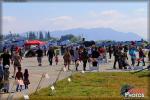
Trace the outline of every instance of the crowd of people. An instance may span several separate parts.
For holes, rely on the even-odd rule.
[[[86,71],[87,69],[87,64],[91,67],[97,67],[102,63],[107,63],[109,62],[107,61],[112,59],[112,56],[114,56],[114,60],[113,69],[117,69],[116,67],[116,63],[118,63],[118,68],[121,69],[128,69],[128,66],[130,66],[134,67],[137,61],[137,65],[135,66],[139,66],[142,61],[142,65],[145,66],[145,57],[148,56],[149,62],[150,60],[150,50],[148,51],[148,55],[143,49],[145,48],[141,46],[139,47],[138,47],[134,44],[130,44],[132,45],[121,45],[104,47],[98,47],[94,45],[90,46],[91,47],[79,46],[71,46],[59,49],[61,50],[64,62],[64,67],[69,70],[70,70],[70,67],[71,63],[75,65],[75,69],[77,72],[79,68],[78,68],[82,63],[83,70]],[[28,89],[28,85],[30,84],[29,77],[28,69],[25,69],[24,74],[22,71],[22,67],[21,63],[23,59],[22,57],[23,55],[21,51],[22,50],[18,48],[9,50],[6,48],[4,48],[3,52],[0,56],[0,83],[3,83],[2,89],[3,87],[4,92],[9,92],[9,74],[10,76],[9,68],[12,64],[14,68],[14,70],[12,78],[15,78],[16,82],[17,82],[16,91],[20,90],[21,91],[24,84],[24,89]],[[38,66],[42,66],[42,60],[43,56],[47,56],[48,57],[48,61],[50,66],[54,65],[53,62],[54,60],[56,65],[59,63],[59,57],[57,53],[55,52],[54,47],[51,47],[51,46],[47,49],[42,49],[41,50],[40,45],[36,51],[36,55],[38,64]],[[131,60],[131,64],[130,65],[129,60]]]
[[[134,44],[130,44],[132,45],[123,45],[111,46],[111,45],[107,47],[96,47],[95,45],[89,46],[91,47],[77,46],[72,46],[66,47],[62,49],[61,49],[64,61],[64,66],[69,68],[67,69],[70,70],[70,66],[71,62],[75,64],[76,70],[77,71],[78,71],[78,67],[82,62],[83,69],[85,72],[86,68],[88,62],[89,64],[89,66],[98,66],[101,62],[106,63],[108,62],[108,59],[112,59],[112,56],[114,56],[114,61],[113,68],[116,69],[116,63],[118,63],[118,68],[121,69],[127,69],[129,65],[130,66],[134,67],[136,62],[137,62],[137,65],[135,66],[140,66],[140,63],[142,63],[142,66],[145,66],[145,57],[147,56],[150,61],[150,50],[148,51],[144,51],[144,47],[142,46],[138,46],[138,47]],[[54,48],[52,47],[51,46],[47,52],[47,54],[49,61],[50,65],[52,65],[53,59],[54,55],[55,57],[55,63],[56,61],[58,65],[58,55],[55,55]],[[37,54],[40,55],[40,51],[42,52],[42,51],[39,47]],[[41,59],[40,61],[38,60],[39,64],[40,65],[41,65]],[[41,58],[42,60],[42,55],[43,53],[41,53],[41,55],[40,60]],[[129,63],[129,60],[131,60],[131,63]],[[38,58],[40,56],[37,56],[37,60]],[[109,56],[106,55],[108,54]],[[131,57],[128,57],[129,56]],[[130,58],[132,59],[129,59]]]
[[[19,49],[17,49],[12,52],[11,51],[11,55],[9,52],[7,48],[6,47],[3,51],[3,52],[0,56],[0,89],[4,91],[6,93],[10,92],[9,91],[9,83],[10,73],[9,69],[11,65],[13,65],[14,71],[12,76],[10,77],[15,78],[17,84],[16,91],[20,90],[21,92],[22,88],[22,85],[24,85],[26,90],[28,88],[28,84],[30,84],[29,80],[28,77],[29,79],[28,69],[25,69],[24,75],[22,72],[21,62],[22,58],[19,52],[20,52]],[[16,71],[17,69],[17,73]]]

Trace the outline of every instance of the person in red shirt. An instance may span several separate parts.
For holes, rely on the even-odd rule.
[[[17,45],[15,49],[17,53],[18,51],[19,53],[19,49],[20,49]]]
[[[16,89],[17,93],[19,89],[19,87],[21,92],[22,88],[22,85],[20,85],[19,80],[23,82],[23,73],[21,71],[21,67],[18,67],[18,73],[17,71],[15,78],[17,82],[18,80],[18,82]]]
[[[141,60],[143,62],[143,66],[145,66],[145,63],[144,58],[146,57],[141,47],[139,49],[139,58],[137,66],[139,66]]]
[[[103,58],[105,53],[105,49],[103,47],[99,47],[99,55]]]

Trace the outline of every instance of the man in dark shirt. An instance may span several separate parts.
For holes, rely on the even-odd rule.
[[[37,59],[39,66],[42,66],[42,62],[43,52],[39,46],[37,52],[36,50],[37,55]]]
[[[7,49],[5,49],[3,54],[0,56],[3,61],[3,67],[4,69],[5,65],[9,65],[10,66],[11,55],[9,54]]]
[[[113,51],[113,47],[110,45],[108,48],[109,58],[111,59]]]
[[[98,58],[99,56],[99,51],[98,53],[97,48],[95,48],[94,50],[93,48],[92,54],[92,58]]]
[[[74,52],[73,47],[71,47],[70,52],[72,58],[71,59],[74,64]]]
[[[82,53],[81,53],[83,64],[83,70],[86,71],[86,66],[88,58],[88,53],[86,49],[84,48]]]
[[[53,57],[55,56],[54,49],[51,47],[49,47],[49,49],[47,53],[48,59],[51,66],[53,62]]]
[[[114,49],[114,63],[113,68],[116,69],[116,65],[117,61],[120,69],[121,68],[119,63],[119,59],[121,52],[121,51],[118,46],[115,46]]]
[[[96,59],[99,57],[99,52],[98,52],[96,47],[94,47],[92,51],[92,55],[93,61],[92,65],[96,67],[97,67],[97,65],[98,63]]]
[[[15,48],[14,44],[13,46],[12,44],[10,51],[11,49],[11,56],[13,56],[13,51],[16,51],[14,50]]]
[[[124,52],[126,56],[126,57],[128,61],[127,51],[128,53],[128,46],[126,44],[124,47]]]
[[[7,92],[8,94],[9,88],[9,72],[10,74],[9,70],[10,64],[11,56],[8,52],[7,49],[4,49],[3,53],[4,52],[0,57],[0,61],[1,59],[0,63],[2,61],[3,61],[2,65],[3,63],[4,77],[4,81],[6,81],[4,84],[4,90],[3,88],[4,92]]]

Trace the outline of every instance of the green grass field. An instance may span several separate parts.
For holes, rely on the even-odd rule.
[[[108,99],[113,97],[114,98],[123,98],[120,94],[120,90],[122,86],[122,85],[127,84],[134,86],[134,88],[141,88],[145,90],[145,91],[144,95],[147,96],[148,94],[148,88],[149,84],[148,83],[148,79],[150,78],[150,74],[148,71],[144,71],[134,74],[129,73],[131,72],[101,72],[97,73],[97,72],[81,74],[83,73],[76,73],[71,77],[72,81],[70,82],[68,82],[67,78],[63,80],[57,82],[55,89],[56,89],[54,93],[53,94],[50,88],[51,87],[44,88],[38,91],[38,94],[35,95],[33,94],[30,95],[30,99],[33,100],[49,100],[47,99],[53,100],[62,98],[61,99],[61,100],[74,99],[86,99],[93,100],[99,98],[103,98]]]

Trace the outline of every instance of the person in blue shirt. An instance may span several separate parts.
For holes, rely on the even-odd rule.
[[[131,47],[129,51],[129,55],[131,56],[131,60],[132,64],[130,65],[134,66],[135,64],[136,56],[136,52],[135,54],[136,50],[134,47]]]

